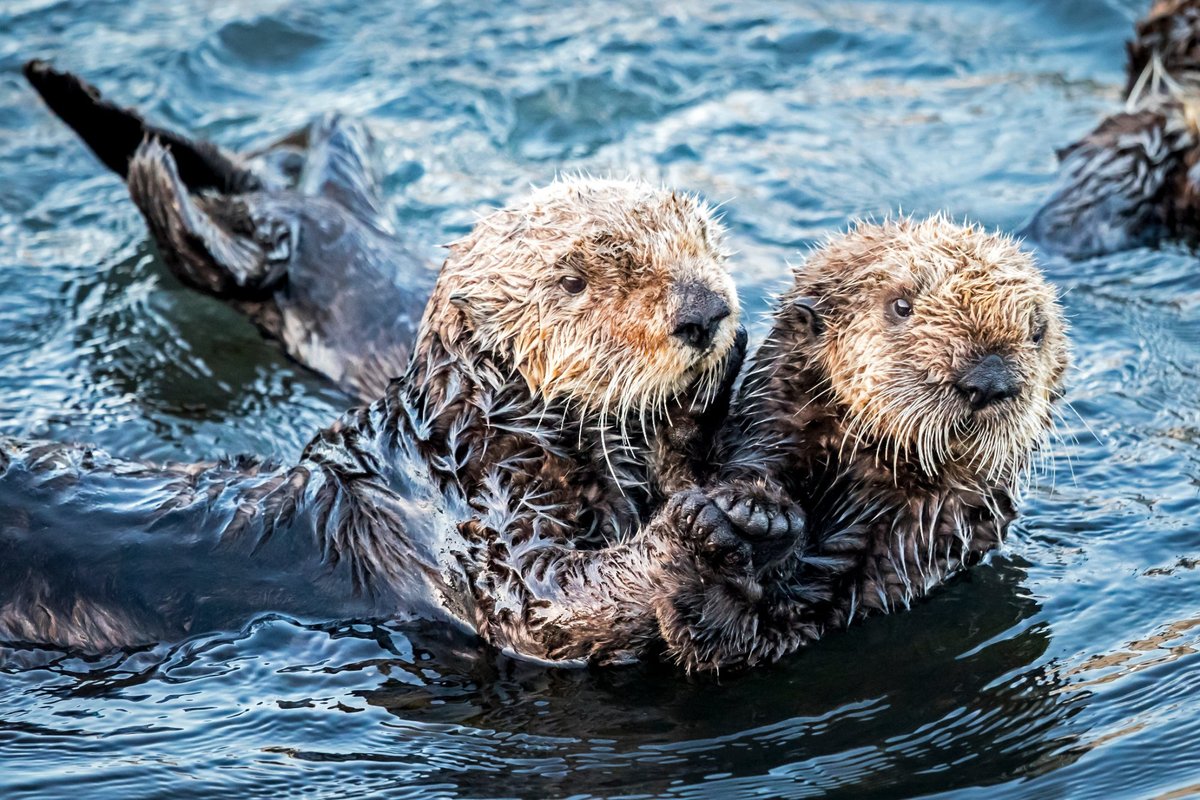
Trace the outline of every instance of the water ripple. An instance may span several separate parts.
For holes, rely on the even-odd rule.
[[[385,185],[399,224],[430,251],[468,229],[478,213],[560,170],[630,173],[697,191],[723,206],[737,252],[733,266],[754,321],[805,249],[853,217],[943,209],[1012,231],[1029,215],[1053,181],[1054,153],[1116,106],[1128,27],[1146,4],[1139,0],[800,3],[618,0],[565,10],[555,2],[362,4],[339,0],[187,0],[173,4],[103,0],[15,0],[0,7],[0,431],[92,441],[128,456],[187,459],[244,450],[290,457],[346,400],[288,362],[232,311],[178,287],[160,262],[122,188],[31,97],[18,72],[26,57],[52,57],[160,120],[241,148],[265,144],[331,109],[369,116],[385,149]],[[1200,275],[1193,252],[1165,249],[1077,263],[1043,262],[1064,293],[1077,357],[1057,441],[1028,497],[1008,550],[907,613],[857,626],[782,664],[739,676],[686,678],[658,666],[614,671],[546,671],[482,652],[475,641],[442,630],[262,617],[241,631],[95,659],[27,648],[0,652],[0,793],[5,797],[525,796],[810,797],[1182,796],[1196,789],[1200,606]]]

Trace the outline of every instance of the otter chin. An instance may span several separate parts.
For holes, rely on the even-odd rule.
[[[664,637],[685,665],[698,670],[773,660],[859,617],[905,607],[1001,544],[1016,507],[1014,502],[1035,455],[1048,439],[1069,361],[1066,327],[1058,296],[1029,255],[1011,238],[937,217],[859,225],[823,245],[800,266],[773,313],[771,330],[751,362],[721,441],[722,465],[705,488],[671,507],[681,531],[711,556],[709,578],[666,589],[657,608]]]

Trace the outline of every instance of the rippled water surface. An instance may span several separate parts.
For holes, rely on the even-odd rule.
[[[1034,208],[1053,180],[1053,152],[1117,106],[1125,38],[1142,0],[879,2],[590,2],[565,12],[557,2],[456,3],[8,0],[0,5],[0,432],[87,440],[127,457],[194,458],[244,450],[293,458],[309,435],[343,408],[343,398],[284,359],[234,312],[178,287],[162,267],[125,192],[35,100],[18,73],[26,57],[50,57],[160,121],[241,148],[263,143],[332,108],[367,116],[386,147],[387,189],[398,220],[431,257],[484,210],[563,169],[629,172],[697,191],[726,205],[743,295],[756,312],[803,250],[856,215],[944,210],[1013,231]],[[1050,469],[1030,496],[1007,551],[906,614],[872,620],[773,667],[734,677],[687,679],[660,668],[553,672],[496,658],[442,633],[264,617],[243,631],[94,661],[48,655],[38,664],[0,670],[0,797],[494,796],[881,797],[950,793],[968,797],[1177,797],[1200,791],[1200,267],[1191,253],[1137,251],[1080,265],[1045,260],[1071,314],[1077,364]]]

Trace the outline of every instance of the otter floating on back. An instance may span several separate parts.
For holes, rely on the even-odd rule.
[[[0,640],[99,651],[240,625],[257,612],[276,611],[326,619],[420,617],[453,622],[478,632],[487,642],[525,657],[605,663],[629,660],[657,641],[653,614],[646,610],[667,566],[687,574],[692,553],[662,527],[633,536],[674,485],[685,485],[723,411],[722,400],[741,360],[738,308],[719,225],[699,200],[634,181],[564,180],[480,221],[468,238],[453,245],[427,308],[409,369],[371,407],[353,410],[314,438],[297,464],[285,468],[248,459],[210,464],[158,466],[119,461],[81,447],[5,440],[0,455]]]
[[[1024,233],[1046,249],[1073,258],[1085,258],[1140,246],[1154,246],[1173,239],[1194,245],[1200,243],[1200,82],[1200,2],[1196,0],[1158,0],[1135,28],[1135,38],[1127,44],[1128,56],[1125,109],[1108,117],[1079,141],[1059,151],[1059,184],[1028,224]]]

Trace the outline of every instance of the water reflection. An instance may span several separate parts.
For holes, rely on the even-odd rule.
[[[1067,691],[1069,676],[1044,659],[1051,634],[1026,586],[1022,562],[1005,561],[954,583],[943,594],[905,614],[869,621],[781,665],[733,676],[681,678],[668,667],[650,666],[618,670],[548,670],[481,651],[475,640],[434,629],[401,629],[384,625],[306,625],[276,617],[261,618],[238,637],[209,637],[180,646],[93,660],[54,656],[39,668],[57,679],[43,681],[38,694],[73,703],[102,698],[122,705],[133,698],[173,707],[205,685],[219,684],[223,703],[209,710],[216,721],[266,713],[264,706],[321,713],[323,726],[340,732],[327,744],[307,735],[300,744],[286,723],[257,740],[265,754],[317,764],[388,765],[397,772],[417,771],[422,785],[452,783],[465,793],[517,794],[534,773],[543,791],[570,786],[572,792],[601,792],[636,782],[641,791],[671,793],[673,785],[700,783],[719,793],[751,783],[758,790],[794,794],[851,785],[881,790],[903,778],[907,792],[979,784],[972,762],[986,763],[990,781],[1046,771],[1083,753],[1070,722],[1088,698],[1087,691]],[[396,723],[356,717],[371,708],[383,709]],[[89,735],[84,728],[56,729],[56,735]],[[121,738],[122,730],[107,730],[101,735]],[[670,765],[656,779],[653,765]]]

